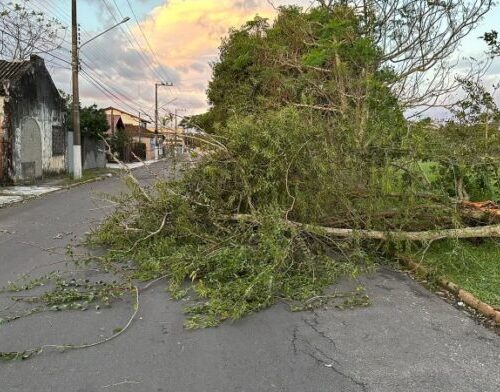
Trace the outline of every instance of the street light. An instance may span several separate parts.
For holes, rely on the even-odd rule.
[[[123,20],[105,30],[92,38],[88,40],[79,46],[79,50],[80,49],[85,45],[89,43],[99,37],[103,35],[113,29],[129,21],[130,19],[130,17],[125,17]]]
[[[78,45],[78,31],[77,8],[77,0],[72,0],[72,84],[73,106],[72,115],[73,113],[73,160],[72,165],[73,175],[75,179],[80,179],[82,175],[81,136],[80,129],[80,111],[79,88],[79,51],[82,47],[111,30],[131,19],[127,17],[120,22],[114,25],[80,45]]]

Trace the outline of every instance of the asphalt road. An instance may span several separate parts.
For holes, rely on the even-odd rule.
[[[290,313],[282,304],[234,323],[226,323],[217,328],[193,331],[183,330],[183,303],[169,299],[163,282],[159,282],[141,296],[139,315],[128,331],[116,340],[90,349],[66,352],[48,352],[24,362],[0,362],[0,392],[94,392],[101,391],[236,392],[287,391],[291,392],[362,391],[398,392],[411,391],[500,392],[500,337],[477,324],[467,316],[404,275],[388,269],[382,269],[363,280],[373,303],[370,307],[344,311],[329,309],[313,312]],[[29,271],[32,276],[50,270],[64,257],[46,251],[77,240],[111,208],[97,196],[101,192],[121,192],[124,186],[115,178],[51,194],[29,202],[0,210],[0,286]],[[0,326],[0,351],[18,351],[46,344],[68,344],[87,343],[112,334],[113,330],[124,325],[132,312],[130,301],[123,301],[109,309],[89,310],[85,312],[50,312],[32,316]],[[139,168],[136,173],[145,181],[151,180],[151,174]],[[154,170],[164,173],[164,164],[157,164]],[[344,289],[354,283],[346,282]]]

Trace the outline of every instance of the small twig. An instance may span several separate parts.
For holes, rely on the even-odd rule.
[[[140,382],[135,381],[131,381],[125,380],[125,381],[109,385],[101,387],[104,389],[109,388],[110,388],[123,385],[132,384],[140,384]]]
[[[160,233],[163,229],[166,223],[167,218],[169,214],[168,211],[164,216],[161,224],[159,228],[155,231],[147,235],[147,236],[136,241],[132,247],[126,251],[125,252],[125,253],[129,253],[133,250],[134,250],[137,245],[141,242],[145,241],[154,236]]]
[[[59,247],[45,248],[40,245],[34,243],[22,241],[19,242],[19,243],[33,247],[37,248],[43,251],[47,252],[51,254],[56,254],[62,256],[66,256],[66,254],[55,250],[62,247]]]
[[[46,349],[50,348],[64,351],[67,350],[85,349],[97,346],[108,342],[115,339],[127,331],[130,326],[136,317],[138,313],[139,309],[139,290],[137,286],[133,286],[136,296],[136,302],[134,306],[134,311],[133,313],[124,327],[110,337],[106,338],[90,344],[74,345],[47,345],[41,346],[39,350],[32,350],[40,354]]]
[[[149,282],[143,287],[140,290],[140,292],[143,292],[150,288],[153,285],[159,281],[163,280],[164,279],[168,278],[169,275],[163,275]]]

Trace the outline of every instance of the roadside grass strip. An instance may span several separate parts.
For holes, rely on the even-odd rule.
[[[450,239],[431,245],[422,253],[411,252],[397,255],[398,259],[413,272],[431,282],[436,283],[475,310],[493,321],[494,325],[500,326],[500,241],[490,239],[478,241]]]

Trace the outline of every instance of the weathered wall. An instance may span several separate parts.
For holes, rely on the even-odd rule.
[[[5,180],[6,172],[6,148],[4,147],[5,143],[4,138],[5,138],[4,123],[5,116],[4,109],[4,105],[5,101],[3,96],[0,96],[0,184]]]
[[[0,137],[2,137],[4,133],[4,118],[5,114],[4,113],[4,108],[5,98],[2,96],[0,96]]]
[[[56,126],[62,134],[64,144],[66,138],[64,134],[64,103],[55,87],[49,74],[45,67],[42,59],[33,60],[32,70],[11,84],[9,90],[9,104],[11,116],[10,126],[12,131],[10,139],[13,146],[13,164],[14,172],[13,176],[15,181],[28,181],[46,174],[64,172],[66,168],[65,148],[55,153],[53,151],[53,131]]]
[[[82,142],[82,156],[83,168],[84,170],[100,168],[106,168],[106,147],[104,141],[100,140],[96,140],[88,137],[83,137]]]

